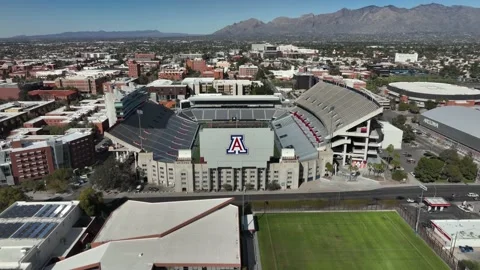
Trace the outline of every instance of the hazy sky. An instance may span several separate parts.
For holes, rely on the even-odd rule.
[[[95,31],[99,30],[114,31],[143,30],[158,30],[164,32],[176,32],[196,34],[209,34],[225,26],[245,19],[254,18],[260,19],[266,22],[280,16],[295,17],[309,13],[317,14],[334,12],[344,7],[354,9],[369,5],[383,6],[388,5],[410,8],[417,5],[431,3],[433,0],[336,0],[242,0],[238,1],[218,0],[0,0],[0,37],[8,37],[18,35],[30,35],[56,33],[71,31]],[[437,0],[438,3],[446,5],[464,5],[480,7],[480,0]]]

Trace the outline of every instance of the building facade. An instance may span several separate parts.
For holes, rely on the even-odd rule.
[[[134,78],[138,78],[141,74],[141,65],[135,61],[130,61],[128,64],[128,76]]]
[[[258,71],[258,67],[252,64],[248,64],[244,65],[241,65],[239,68],[239,77],[244,78],[254,78],[256,75]]]

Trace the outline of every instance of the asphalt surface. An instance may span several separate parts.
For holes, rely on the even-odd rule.
[[[414,186],[407,186],[405,187],[393,187],[364,191],[336,192],[298,193],[289,193],[275,192],[258,194],[254,193],[245,193],[245,201],[261,201],[284,200],[301,200],[324,199],[328,200],[363,199],[381,200],[390,199],[397,199],[400,197],[416,199],[421,195],[421,188]],[[466,196],[468,192],[480,193],[480,185],[467,185],[461,184],[459,185],[428,185],[428,191],[424,192],[424,197],[432,197],[436,194],[437,197],[441,197],[450,198],[452,194],[456,195],[455,200],[460,201],[472,201],[473,199]],[[160,196],[157,194],[151,197],[147,197],[149,194],[144,197],[133,197],[129,199],[147,202],[161,202],[220,198],[235,198],[234,204],[241,204],[243,195],[241,192],[229,194],[219,194],[211,193],[199,195],[194,194],[168,195]],[[105,198],[105,201],[108,202],[119,199],[111,198]]]

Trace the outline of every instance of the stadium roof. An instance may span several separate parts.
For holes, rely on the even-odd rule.
[[[238,96],[216,95],[213,96],[211,95],[206,96],[202,95],[196,95],[198,96],[193,96],[188,99],[190,102],[205,101],[224,101],[228,102],[239,101],[274,101],[278,102],[280,101],[280,97],[279,96],[269,95],[258,95],[242,96]]]
[[[190,109],[186,109],[182,110],[181,114],[193,120],[198,121],[225,120],[227,121],[232,119],[245,120],[270,121],[275,118],[277,118],[289,112],[283,109],[267,108],[242,108],[237,109],[215,108],[210,109],[198,108],[194,108]]]
[[[175,202],[157,203],[149,203],[134,201],[128,201],[112,213],[93,244],[94,248],[59,262],[48,268],[52,270],[77,269],[87,266],[95,266],[104,269],[126,269],[151,270],[153,266],[162,267],[205,266],[223,268],[241,267],[240,250],[238,207],[230,204],[232,197],[224,199],[196,200]],[[98,240],[110,241],[97,247]],[[132,239],[126,240],[121,240],[129,237]]]
[[[467,87],[444,83],[422,82],[398,82],[394,83],[390,83],[389,86],[395,87],[401,89],[414,93],[428,94],[437,95],[480,95],[480,90],[475,89]]]
[[[138,111],[138,110],[121,122],[110,129],[106,134],[116,138],[140,150],[141,146],[148,152],[153,152],[155,160],[171,161],[175,161],[178,155],[178,149],[190,149],[193,143],[198,128],[198,124],[183,117],[177,116],[173,111],[153,102],[146,102],[138,109],[142,112],[139,118]],[[139,124],[139,119],[141,120],[141,131]]]
[[[309,112],[319,119],[329,132],[334,133],[342,129],[348,129],[381,113],[383,110],[379,104],[371,97],[359,90],[339,86],[334,84],[321,81],[301,95],[296,101],[297,105]]]
[[[473,124],[478,122],[480,118],[480,110],[466,107],[458,106],[446,106],[442,107],[438,107],[423,113],[422,115],[434,121],[471,135],[480,138],[480,126]]]

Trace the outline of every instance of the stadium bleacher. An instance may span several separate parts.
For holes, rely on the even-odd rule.
[[[272,125],[275,130],[276,135],[278,140],[283,148],[291,148],[295,149],[295,153],[298,157],[300,161],[306,160],[317,157],[317,152],[315,144],[312,140],[308,138],[306,131],[302,130],[299,124],[295,120],[293,115],[289,115],[273,121]]]
[[[229,120],[236,119],[249,121],[247,120],[268,121],[278,118],[287,114],[289,112],[280,108],[240,108],[236,109],[228,108],[192,108],[182,110],[180,114],[194,121],[208,121]]]
[[[297,106],[312,114],[322,122],[328,133],[333,132],[356,121],[365,116],[377,110],[382,107],[374,100],[364,95],[363,93],[356,90],[324,82],[318,82],[315,86],[308,90],[296,100]]]
[[[193,142],[199,126],[197,123],[188,119],[177,115],[171,110],[161,105],[151,102],[147,102],[139,109],[143,112],[140,116],[141,122],[141,132],[139,125],[139,118],[138,111],[134,113],[127,118],[110,129],[108,133],[131,145],[138,147],[142,146],[148,152],[153,152],[155,159],[165,161],[175,161],[178,155],[178,150],[183,149],[191,149]]]

